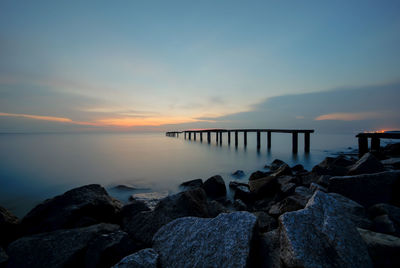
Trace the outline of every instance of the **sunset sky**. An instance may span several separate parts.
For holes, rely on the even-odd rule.
[[[145,1],[4,1],[0,1],[0,132],[99,131],[161,130],[219,126],[223,127],[308,128],[347,131],[390,129],[400,129],[400,1]]]

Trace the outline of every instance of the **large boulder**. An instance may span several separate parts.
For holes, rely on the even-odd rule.
[[[111,268],[157,268],[158,266],[158,257],[159,259],[157,252],[150,248],[147,248],[125,257],[119,262]]]
[[[378,173],[384,171],[384,167],[382,163],[371,153],[366,153],[353,165],[349,168],[348,175],[370,174],[374,173]]]
[[[271,164],[269,167],[272,172],[273,170],[273,172],[279,169],[281,166],[286,165],[288,165],[285,162],[279,159],[275,159]]]
[[[258,263],[257,267],[274,268],[281,268],[282,266],[280,258],[280,246],[279,231],[280,230],[276,229],[269,232],[260,235],[260,239],[257,255],[258,259]]]
[[[284,213],[301,209],[305,207],[308,201],[312,194],[311,190],[303,186],[299,186],[295,188],[293,195],[289,196],[285,198],[281,201],[271,206],[269,213],[270,214],[274,216],[278,216]]]
[[[119,226],[112,224],[99,224],[87,227],[72,229],[66,229],[45,233],[38,234],[21,238],[13,242],[8,246],[7,251],[9,255],[8,267],[28,267],[32,268],[37,267],[83,267],[85,263],[85,255],[90,241],[99,236],[112,233],[119,230]]]
[[[186,191],[166,197],[160,201],[153,211],[144,211],[137,213],[128,213],[123,215],[122,222],[122,226],[125,231],[129,233],[131,237],[138,241],[145,243],[146,245],[150,245],[152,237],[160,227],[175,219],[188,216],[205,217],[209,217],[208,204],[206,194],[202,188],[197,188],[195,189]]]
[[[368,207],[377,203],[385,203],[398,202],[399,197],[398,194],[398,184],[400,181],[400,171],[387,171],[389,172],[384,172],[372,174],[367,174],[351,176],[347,176],[333,177],[329,179],[328,191],[338,193],[347,197],[366,207]]]
[[[12,241],[18,236],[18,229],[19,219],[6,209],[0,206],[0,246],[5,246]]]
[[[73,189],[63,194],[47,200],[37,206],[26,215],[22,221],[22,226],[25,234],[29,234],[53,231],[53,230],[81,227],[103,222],[114,223],[119,223],[119,213],[122,206],[120,202],[108,195],[104,188],[96,184],[92,184]]]
[[[153,242],[153,248],[160,254],[160,262],[162,267],[248,267],[250,264],[250,257],[251,245],[256,225],[257,218],[252,214],[247,212],[235,212],[227,214],[224,213],[215,218],[207,219],[188,217],[178,219],[164,226],[154,235]]]
[[[352,221],[341,214],[345,209],[342,203],[338,202],[336,198],[323,192],[317,191],[311,198],[304,209],[298,211],[285,213],[279,217],[280,229],[281,260],[288,267],[373,267],[369,256],[367,248]]]
[[[400,208],[389,204],[381,203],[373,206],[368,209],[369,214],[374,220],[375,226],[375,230],[378,232],[385,233],[398,236],[400,237]]]
[[[350,160],[342,156],[337,156],[339,157],[326,157],[322,162],[315,166],[313,168],[311,172],[317,175],[317,176],[326,175],[336,176],[345,175],[348,171],[348,167],[354,163]]]
[[[377,233],[359,228],[358,230],[361,236],[366,244],[371,258],[375,267],[383,267],[388,268],[392,267],[395,268],[400,267],[400,238],[394,236],[378,233]]]
[[[203,185],[203,188],[209,198],[222,198],[226,197],[226,188],[225,183],[222,177],[218,175],[216,175],[206,180]]]
[[[265,172],[261,171],[257,171],[255,172],[254,172],[250,175],[249,180],[250,181],[255,180],[266,177],[267,176],[273,173],[271,172]]]
[[[272,231],[272,230],[277,228],[278,226],[277,220],[265,212],[261,211],[257,211],[252,213],[257,217],[257,222],[258,230],[261,232],[267,232]]]
[[[182,187],[186,189],[201,187],[203,186],[203,180],[201,179],[196,179],[188,181],[187,181],[180,184],[180,187]]]

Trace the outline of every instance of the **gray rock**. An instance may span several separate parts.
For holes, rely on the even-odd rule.
[[[202,179],[196,179],[188,181],[181,183],[183,184],[180,184],[181,187],[188,188],[193,188],[202,187],[203,185],[203,183]]]
[[[400,238],[394,236],[377,233],[366,230],[359,228],[358,230],[360,234],[367,246],[369,254],[372,260],[375,267],[391,267],[396,268],[400,266]]]
[[[241,178],[245,176],[245,174],[243,170],[238,170],[233,173],[232,174],[233,176],[237,178]]]
[[[234,199],[239,199],[246,203],[250,204],[254,202],[255,197],[253,193],[251,191],[250,193],[249,187],[243,186],[238,186],[235,191],[234,194]]]
[[[237,199],[236,201],[235,199],[233,206],[234,204],[234,208],[238,211],[245,211],[247,210],[247,206],[244,202],[239,199]]]
[[[395,235],[400,237],[400,208],[389,204],[381,203],[373,206],[368,209],[368,211],[372,218],[374,218],[375,227],[377,232],[387,233],[390,234]]]
[[[137,201],[145,203],[146,206],[152,210],[156,207],[160,200],[168,196],[170,192],[166,191],[158,191],[156,192],[150,192],[136,193],[132,194],[130,198],[128,199],[131,201]]]
[[[289,176],[293,175],[292,172],[291,168],[286,164],[282,164],[284,165],[281,165],[278,169],[273,172],[273,175],[277,177],[284,176]]]
[[[122,218],[131,217],[143,211],[150,211],[150,209],[146,204],[145,202],[141,201],[134,200],[128,204],[122,207],[121,214]]]
[[[119,226],[111,224],[99,224],[87,227],[72,229],[66,229],[24,237],[13,242],[8,246],[7,250],[9,257],[8,267],[32,267],[82,267],[85,262],[85,252],[91,240],[101,235],[111,233],[119,230]]]
[[[297,186],[295,190],[295,194],[300,196],[303,197],[308,200],[312,195],[313,193],[310,189],[303,186]]]
[[[19,219],[6,209],[0,206],[0,246],[5,246],[12,241],[17,238],[18,234],[18,229]]]
[[[378,173],[384,171],[384,167],[382,163],[371,153],[367,153],[362,156],[362,158],[357,161],[349,170],[348,175],[356,175],[365,174]]]
[[[122,207],[120,202],[108,195],[104,188],[96,184],[92,184],[73,189],[63,194],[47,200],[37,206],[26,215],[22,221],[22,226],[26,234],[46,232],[62,229],[81,227],[102,222],[119,223],[119,213]]]
[[[398,236],[399,235],[396,229],[396,225],[394,223],[389,217],[387,214],[386,214],[375,217],[373,220],[374,226],[374,230],[380,233],[382,233],[394,235]]]
[[[327,189],[324,187],[316,183],[311,183],[309,188],[313,193],[318,190],[320,191],[327,192]]]
[[[294,195],[288,197],[277,203],[273,205],[272,205],[268,212],[270,215],[274,216],[278,216],[283,214],[284,213],[299,210],[304,208],[308,200],[298,195]]]
[[[7,264],[8,258],[8,257],[6,253],[3,249],[3,248],[0,247],[0,267],[5,267],[6,262]]]
[[[366,207],[368,207],[378,203],[389,203],[399,198],[396,192],[396,185],[400,180],[400,171],[388,171],[379,173],[350,176],[332,177],[329,181],[328,191],[338,193],[347,197]]]
[[[329,181],[332,176],[328,175],[322,175],[322,177],[321,175],[317,181],[318,184],[324,187],[328,187],[329,185]]]
[[[344,209],[342,203],[337,201],[337,199],[328,194],[318,191],[317,190],[307,204],[306,208],[298,211],[285,213],[279,217],[280,227],[281,260],[288,267],[373,267],[368,253],[367,248],[353,223],[341,214]]]
[[[209,198],[217,198],[226,197],[226,188],[225,183],[222,177],[218,175],[216,175],[206,180],[203,185],[203,188]]]
[[[149,248],[147,248],[125,257],[119,262],[115,265],[114,264],[113,268],[157,268],[158,266],[158,259],[159,257],[157,253],[153,249]]]
[[[220,214],[217,218],[205,219],[192,217],[180,218],[164,226],[154,235],[153,242],[153,248],[159,253],[161,266],[164,267],[248,267],[250,259],[249,257],[252,239],[256,224],[256,218],[253,214],[246,212],[235,212],[227,214]]]
[[[271,172],[267,172],[258,171],[254,172],[250,175],[249,180],[250,181],[255,180],[266,177],[267,176],[273,173]]]
[[[143,242],[147,245],[151,245],[151,240],[153,236],[160,227],[175,219],[188,216],[209,217],[207,198],[203,188],[197,188],[195,189],[186,191],[173,195],[167,197],[161,200],[153,211],[145,211],[132,215],[126,215],[122,219],[122,227],[129,235],[137,241]]]
[[[257,222],[258,228],[260,232],[267,232],[272,231],[272,230],[277,228],[278,226],[277,220],[266,213],[262,211],[253,212],[253,213],[257,218]]]
[[[272,175],[269,175],[269,176],[249,181],[249,187],[251,192],[252,192],[259,197],[263,197],[272,195],[277,193],[278,188],[279,190],[279,185],[277,182],[277,177]]]
[[[215,200],[212,200],[207,204],[209,217],[215,217],[219,215],[221,213],[225,213],[229,212],[227,208],[222,204],[219,202]]]
[[[313,168],[311,172],[312,173],[317,177],[324,175],[338,176],[345,175],[348,171],[349,164],[350,165],[354,163],[342,156],[335,157],[337,158],[329,157],[325,158],[322,162],[315,166]]]
[[[271,171],[275,171],[279,169],[281,166],[286,165],[288,165],[285,162],[279,159],[276,159],[271,163],[270,168]]]
[[[278,228],[269,232],[260,235],[260,244],[258,248],[259,263],[258,267],[273,268],[281,268],[282,266],[280,258],[280,246],[279,233]]]

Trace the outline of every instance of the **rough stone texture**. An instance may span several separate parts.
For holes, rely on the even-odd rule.
[[[266,213],[262,211],[258,211],[253,213],[257,218],[257,220],[258,230],[261,232],[267,232],[272,231],[272,230],[277,228],[278,226],[277,220]]]
[[[85,226],[102,222],[119,223],[119,214],[122,204],[118,201],[109,196],[104,188],[96,184],[92,184],[73,189],[63,194],[47,200],[37,206],[26,215],[22,221],[22,226],[25,234],[29,234],[53,231],[60,229],[73,228]]]
[[[0,246],[5,246],[13,240],[18,236],[18,226],[19,222],[18,218],[11,213],[11,212],[4,208],[0,206]]]
[[[366,230],[359,228],[358,230],[360,234],[367,246],[369,254],[372,260],[375,267],[391,267],[395,268],[400,267],[400,238],[394,236],[377,233]]]
[[[129,237],[127,233],[120,230],[114,232],[98,236],[91,240],[88,245],[88,248],[85,255],[85,268],[107,268],[117,263],[122,258],[139,250],[144,247],[142,244],[135,242],[131,239]]]
[[[257,171],[253,173],[252,173],[249,178],[249,181],[255,180],[266,177],[267,176],[273,173],[271,172],[267,172]]]
[[[283,161],[279,159],[275,159],[271,164],[269,168],[270,168],[271,171],[275,171],[279,169],[282,165],[286,165],[287,164]]]
[[[188,188],[193,188],[202,187],[203,185],[203,183],[202,179],[196,179],[188,181],[181,183],[183,184],[180,184],[181,187]]]
[[[121,217],[123,218],[132,217],[137,214],[143,211],[150,211],[150,208],[144,203],[146,202],[140,201],[135,200],[133,201],[132,201],[128,204],[122,207],[121,213]]]
[[[280,248],[279,233],[278,228],[274,230],[260,235],[260,241],[258,249],[258,253],[259,265],[256,267],[269,268],[281,268],[282,266],[280,258]]]
[[[248,204],[253,203],[255,198],[254,194],[251,191],[250,193],[249,187],[243,186],[238,186],[235,191],[234,195],[234,199],[239,199]]]
[[[0,247],[0,267],[4,267],[7,261],[8,261],[8,257],[6,253],[3,249],[3,248]]]
[[[82,267],[84,264],[86,250],[89,242],[96,237],[105,234],[114,232],[119,230],[119,226],[111,224],[100,224],[87,227],[72,229],[66,229],[24,237],[17,240],[10,244],[7,250],[9,257],[8,267],[28,267],[32,268],[37,267]]]
[[[129,216],[122,218],[122,227],[134,240],[142,242],[147,245],[151,245],[151,240],[156,231],[162,226],[175,219],[188,216],[205,217],[209,217],[207,198],[203,188],[197,188],[195,189],[186,191],[173,195],[167,197],[161,200],[153,211],[145,211]]]
[[[159,257],[157,253],[153,249],[149,248],[147,248],[125,257],[120,262],[113,266],[113,268],[157,268],[158,266],[158,259]]]
[[[219,215],[220,213],[224,213],[228,212],[228,210],[224,205],[219,202],[215,200],[211,200],[211,201],[207,203],[207,205],[209,217],[215,217]]]
[[[277,216],[281,215],[284,213],[298,210],[304,208],[308,200],[298,195],[294,195],[288,197],[277,203],[271,206],[271,207],[268,212],[270,215]]]
[[[399,181],[400,175],[400,171],[390,171],[373,174],[369,174],[350,176],[332,177],[329,181],[328,191],[338,193],[347,197],[366,207],[368,207],[377,203],[386,203],[395,202],[399,197],[396,193],[398,187],[397,184]]]
[[[369,213],[374,220],[376,231],[390,234],[400,236],[400,208],[389,204],[381,203],[373,206],[368,209]]]
[[[348,175],[352,175],[369,174],[376,173],[384,171],[384,167],[382,163],[371,153],[366,153],[349,169]]]
[[[216,175],[206,180],[203,185],[203,189],[204,189],[208,197],[213,198],[218,198],[225,197],[226,195],[226,188],[225,183],[222,177],[218,175]]]
[[[318,190],[325,192],[327,192],[327,189],[324,187],[316,183],[311,183],[309,189],[310,187],[310,189],[313,193]]]
[[[373,267],[368,253],[367,248],[353,223],[341,214],[344,209],[342,204],[333,197],[323,192],[317,191],[308,202],[306,208],[299,211],[286,213],[279,217],[280,229],[281,259],[287,267]]]
[[[178,219],[164,226],[154,235],[153,241],[153,248],[160,254],[160,262],[162,267],[248,267],[250,259],[250,250],[257,219],[253,214],[246,212],[235,212],[227,214],[220,214],[217,218],[207,219],[189,217]]]
[[[344,157],[340,156],[339,157],[333,158],[334,157],[329,157],[325,158],[322,162],[315,166],[313,168],[311,172],[318,176],[318,177],[322,175],[328,175],[337,176],[344,175],[348,172],[348,168],[347,167],[352,164],[354,163]]]
[[[257,179],[258,180],[253,180],[249,181],[249,185],[250,191],[254,193],[259,196],[264,195],[262,196],[267,196],[273,194],[275,194],[279,188],[279,184],[277,182],[277,177],[272,175],[269,175],[269,176]]]

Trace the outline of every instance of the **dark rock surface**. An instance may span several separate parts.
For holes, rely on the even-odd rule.
[[[119,262],[115,265],[114,264],[113,268],[157,268],[158,266],[158,259],[159,257],[157,253],[153,249],[149,248],[147,248],[125,257]]]
[[[281,260],[288,267],[372,267],[371,259],[368,254],[367,248],[353,223],[346,218],[340,215],[344,209],[341,203],[328,194],[318,191],[316,191],[307,204],[306,208],[298,211],[286,213],[279,217],[281,253],[280,251]]]
[[[272,217],[265,212],[261,211],[259,211],[252,213],[257,217],[257,221],[258,229],[260,232],[268,232],[273,230],[277,228],[278,227],[278,223],[276,219]]]
[[[348,175],[354,175],[367,174],[378,173],[384,171],[384,167],[382,163],[371,153],[367,153],[362,156],[362,158],[358,160],[355,164],[351,166],[348,172]]]
[[[347,197],[366,207],[368,207],[378,203],[386,203],[397,202],[398,196],[398,184],[400,176],[400,171],[388,171],[379,173],[350,176],[333,177],[329,179],[328,191],[338,193]]]
[[[203,185],[203,180],[201,179],[196,179],[188,181],[181,183],[183,184],[180,184],[181,187],[188,188],[193,188],[202,187]]]
[[[373,206],[368,209],[369,214],[374,219],[375,227],[375,231],[395,235],[400,237],[400,208],[389,204],[381,203]]]
[[[269,232],[260,235],[260,241],[257,254],[258,254],[259,263],[256,267],[271,268],[281,268],[282,266],[280,258],[280,241],[278,228]]]
[[[311,172],[316,176],[318,177],[322,175],[328,175],[335,176],[346,175],[348,171],[348,167],[354,163],[343,156],[339,156],[335,158],[331,157],[327,157],[320,163],[318,165],[314,166]]]
[[[206,180],[203,185],[203,188],[209,198],[218,198],[225,197],[226,195],[226,188],[225,183],[222,177],[218,175],[216,175]]]
[[[119,223],[119,214],[122,204],[110,196],[108,194],[104,188],[96,184],[92,184],[73,189],[63,194],[47,200],[37,206],[26,215],[22,221],[22,227],[25,234],[29,234],[45,232],[61,229],[81,227],[103,222],[115,223]]]
[[[261,171],[257,171],[255,172],[254,172],[250,175],[249,180],[250,181],[255,180],[266,177],[267,176],[273,173],[271,172],[265,172]]]
[[[394,169],[400,169],[400,158],[388,158],[390,159],[382,160],[381,159],[381,163],[386,167],[388,167]]]
[[[391,267],[395,268],[400,267],[400,238],[394,236],[378,233],[377,233],[359,228],[358,230],[360,234],[367,246],[369,254],[372,260],[375,267]]]
[[[11,243],[7,249],[9,257],[8,267],[28,267],[32,268],[37,267],[84,267],[86,250],[90,241],[95,238],[104,234],[112,233],[119,230],[119,226],[111,224],[99,224],[87,227],[72,229],[66,229],[23,237]]]
[[[234,195],[234,199],[239,199],[248,204],[250,204],[254,202],[255,197],[253,193],[251,192],[250,191],[249,187],[244,186],[240,186],[236,188]]]
[[[227,214],[220,214],[217,218],[206,219],[191,217],[180,218],[164,226],[154,235],[153,241],[153,248],[160,254],[160,262],[162,267],[247,267],[249,264],[249,258],[252,239],[256,224],[256,218],[253,214],[246,212],[235,212]]]
[[[142,242],[149,246],[153,236],[160,227],[175,219],[188,216],[205,217],[209,217],[207,198],[203,188],[198,188],[186,191],[173,195],[169,196],[161,200],[153,211],[144,211],[130,216],[128,215],[122,219],[122,227],[134,240]]]
[[[396,156],[400,156],[400,143],[392,143],[394,144],[389,144],[385,146],[383,150],[386,155]]]
[[[245,176],[245,172],[242,170],[238,170],[233,173],[232,174],[233,176],[237,178],[241,178]]]
[[[279,159],[275,159],[271,164],[269,167],[271,171],[275,171],[279,169],[282,165],[286,165],[287,164],[283,161]]]
[[[8,260],[8,256],[4,250],[2,250],[4,249],[0,247],[0,267],[5,267],[6,264]]]
[[[19,219],[6,209],[0,206],[0,247],[5,246],[12,241],[18,236]]]

